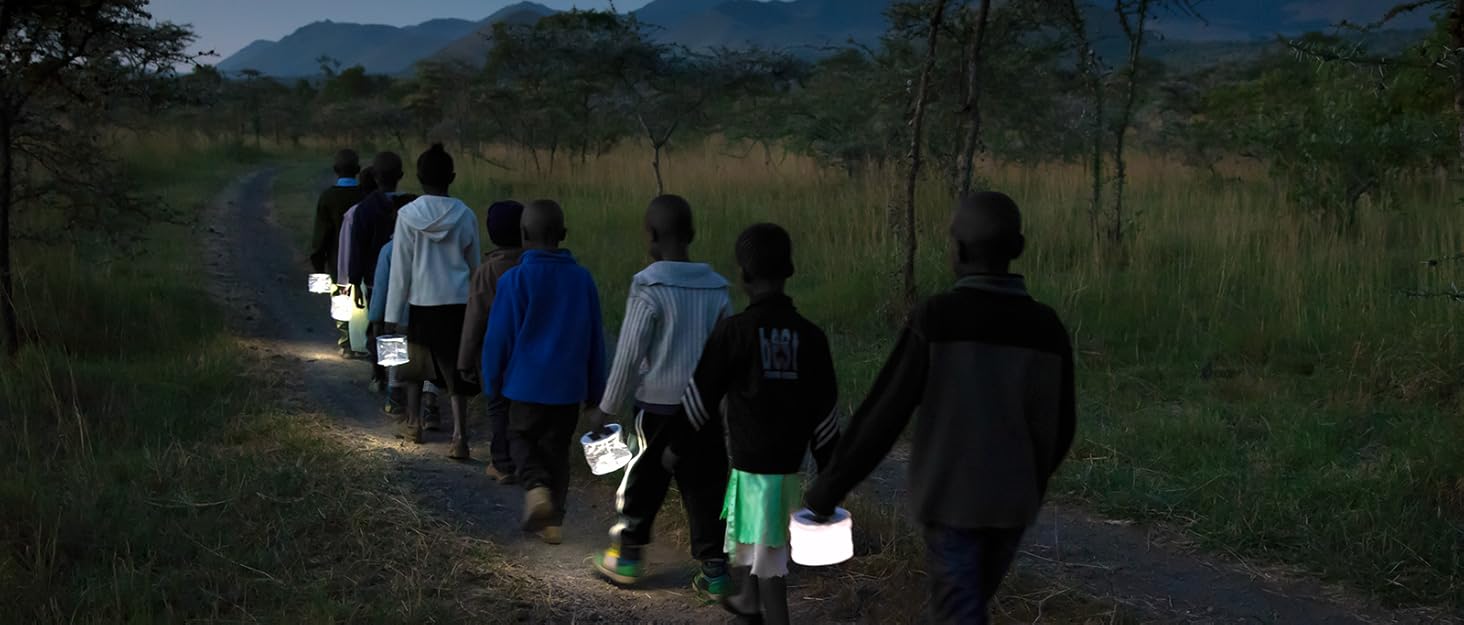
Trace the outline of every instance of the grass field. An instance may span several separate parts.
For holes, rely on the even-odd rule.
[[[1284,193],[1253,168],[1234,167],[1235,180],[1221,181],[1153,155],[1133,162],[1128,203],[1138,212],[1131,239],[1120,255],[1095,247],[1086,222],[1087,173],[1075,165],[1012,166],[987,163],[979,171],[992,188],[1010,193],[1025,210],[1029,247],[1014,269],[1027,275],[1034,294],[1063,314],[1079,353],[1080,440],[1058,486],[1060,496],[1087,503],[1107,515],[1172,522],[1216,550],[1303,567],[1398,603],[1464,606],[1464,457],[1457,449],[1464,436],[1464,369],[1455,321],[1462,308],[1450,299],[1410,299],[1403,289],[1448,290],[1464,265],[1427,266],[1420,261],[1464,250],[1464,225],[1453,185],[1431,177],[1412,180],[1394,205],[1367,207],[1356,230],[1345,233],[1289,208]],[[693,253],[733,277],[731,244],[742,226],[772,220],[792,231],[799,273],[789,286],[803,311],[833,335],[846,400],[855,405],[882,362],[894,333],[898,267],[883,223],[888,176],[878,171],[853,179],[795,156],[774,168],[715,143],[674,153],[666,165],[668,190],[687,196],[697,209],[699,238]],[[646,262],[639,218],[655,188],[647,153],[627,148],[582,165],[561,162],[555,174],[538,174],[531,163],[511,153],[493,155],[512,170],[460,157],[458,193],[481,211],[495,198],[558,198],[569,212],[570,246],[598,277],[610,325],[617,324],[629,276]],[[944,231],[949,203],[933,180],[921,195],[920,291],[932,293],[950,284]]]
[[[1402,289],[1446,290],[1462,273],[1451,261],[1430,269],[1419,261],[1464,250],[1456,188],[1431,178],[1413,180],[1395,205],[1367,208],[1356,231],[1346,234],[1288,210],[1283,193],[1255,171],[1239,170],[1241,181],[1222,183],[1154,156],[1135,163],[1129,203],[1139,210],[1133,237],[1121,256],[1094,249],[1083,210],[1086,174],[1076,165],[982,166],[991,187],[1013,194],[1028,216],[1029,253],[1015,268],[1067,321],[1079,353],[1080,440],[1057,486],[1060,496],[1117,517],[1159,520],[1181,527],[1207,547],[1263,562],[1297,565],[1396,603],[1464,607],[1464,417],[1454,301],[1403,297]],[[80,246],[20,248],[23,323],[34,344],[0,379],[5,421],[14,434],[0,441],[0,526],[17,529],[0,558],[0,612],[39,622],[152,621],[187,615],[239,620],[418,620],[442,614],[443,562],[478,549],[398,505],[376,464],[343,461],[307,418],[288,420],[266,400],[273,382],[225,332],[220,313],[209,302],[196,241],[205,226],[157,225],[149,229],[145,254],[123,256]],[[885,173],[850,178],[793,156],[774,169],[711,143],[674,152],[666,165],[669,191],[685,194],[698,209],[700,238],[693,252],[732,277],[731,243],[742,226],[767,219],[790,228],[800,273],[790,286],[803,311],[832,335],[846,402],[856,404],[886,355],[894,329],[897,260],[884,233]],[[493,199],[553,197],[566,205],[571,247],[599,280],[610,325],[618,325],[628,277],[646,263],[638,216],[655,189],[647,155],[628,147],[582,166],[561,162],[554,174],[541,174],[514,153],[494,153],[511,171],[459,156],[459,193],[481,212]],[[264,155],[159,142],[133,144],[137,174],[178,208],[193,209]],[[949,285],[943,230],[947,204],[932,181],[921,195],[921,292]],[[330,150],[290,155],[280,185],[310,189],[322,179]],[[394,565],[364,584],[346,566],[367,559]],[[423,543],[394,540],[408,527]]]
[[[209,296],[201,239],[210,224],[203,222],[148,226],[141,253],[85,245],[22,245],[18,252],[22,326],[30,341],[17,362],[0,369],[0,415],[8,433],[0,441],[0,621],[17,623],[290,622],[455,622],[468,616],[452,593],[490,579],[492,556],[482,544],[467,541],[441,523],[423,517],[400,488],[388,482],[386,462],[344,453],[342,444],[325,436],[319,416],[288,411],[276,403],[277,377],[226,331],[223,315]],[[134,174],[189,219],[233,177],[263,162],[263,154],[148,140],[132,144],[128,157]],[[181,176],[172,167],[177,162],[191,167]]]

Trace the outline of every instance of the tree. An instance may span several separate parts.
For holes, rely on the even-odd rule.
[[[1279,54],[1259,60],[1250,79],[1215,87],[1205,94],[1195,133],[1217,139],[1225,148],[1268,164],[1274,177],[1283,182],[1294,205],[1346,230],[1356,224],[1359,202],[1366,195],[1382,201],[1405,172],[1445,163],[1454,153],[1448,93],[1438,89],[1430,69],[1412,68],[1381,75],[1372,67],[1335,63],[1312,64],[1303,60]],[[1338,46],[1337,38],[1313,34],[1296,43],[1310,50]]]
[[[13,222],[17,208],[54,197],[65,206],[83,203],[129,208],[137,208],[111,161],[96,148],[98,132],[103,129],[116,102],[149,96],[156,76],[171,75],[175,66],[190,59],[184,51],[193,38],[188,29],[169,23],[155,23],[145,8],[145,0],[44,0],[0,3],[0,339],[5,342],[4,353],[12,358],[20,347],[12,259]],[[17,175],[17,164],[23,162],[34,175]]]
[[[965,60],[967,79],[963,101],[962,111],[967,118],[966,132],[958,161],[957,188],[960,196],[970,194],[974,175],[975,157],[980,147],[981,135],[981,117],[980,100],[982,88],[981,78],[983,69],[982,61],[988,23],[991,10],[991,0],[980,0],[976,16],[971,22],[971,33]]]
[[[920,10],[927,11],[925,56],[921,66],[918,81],[912,94],[909,116],[910,146],[906,155],[903,188],[892,196],[888,211],[903,241],[902,284],[903,304],[907,310],[913,307],[917,297],[915,267],[918,244],[916,229],[916,205],[918,181],[923,161],[923,142],[927,100],[939,50],[939,42],[948,0],[932,0],[927,4],[909,5],[893,10]],[[895,215],[903,215],[902,221]]]

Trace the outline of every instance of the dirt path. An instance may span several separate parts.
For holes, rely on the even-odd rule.
[[[347,441],[388,457],[427,508],[460,525],[467,534],[499,545],[512,566],[524,572],[533,586],[526,594],[554,607],[566,622],[647,623],[726,623],[721,610],[701,604],[688,589],[691,571],[685,552],[662,539],[651,552],[652,578],[633,591],[616,590],[589,573],[587,556],[604,545],[613,514],[609,495],[614,480],[577,477],[571,499],[563,546],[547,546],[524,536],[516,527],[523,491],[496,485],[482,474],[482,462],[459,463],[446,459],[446,434],[436,434],[423,446],[408,445],[394,436],[391,420],[380,412],[380,399],[366,392],[366,364],[337,358],[326,299],[305,292],[304,257],[272,220],[271,190],[274,174],[265,170],[237,180],[219,200],[210,242],[219,261],[213,270],[226,304],[235,310],[247,338],[293,374],[300,392],[312,406],[338,422]],[[1144,622],[1322,624],[1455,622],[1422,613],[1389,612],[1360,606],[1319,583],[1252,567],[1237,559],[1206,558],[1157,530],[1093,518],[1079,511],[1058,507],[1044,512],[1019,565],[1025,572],[1052,580],[1055,588],[1072,588],[1086,594],[1115,600]],[[862,491],[888,502],[903,502],[903,463],[897,458],[885,464]],[[831,622],[826,610],[793,592],[795,623]]]
[[[427,445],[410,445],[395,437],[391,418],[381,413],[382,401],[365,390],[369,372],[365,362],[341,360],[334,352],[334,328],[328,317],[328,300],[304,290],[304,256],[271,218],[272,172],[264,171],[239,179],[220,197],[212,238],[219,261],[212,271],[248,342],[291,373],[309,408],[323,412],[340,424],[347,442],[386,456],[426,507],[458,525],[472,537],[491,541],[534,587],[518,592],[554,608],[556,621],[587,623],[721,623],[726,620],[720,608],[702,605],[689,589],[691,570],[684,554],[670,546],[658,546],[651,551],[651,577],[633,591],[619,591],[590,574],[587,557],[596,549],[604,547],[614,510],[603,493],[614,484],[578,479],[571,497],[562,546],[548,546],[522,534],[517,526],[523,490],[498,485],[484,475],[481,461],[461,463],[447,459],[447,433],[429,433]],[[475,449],[475,455],[486,455],[486,449]]]

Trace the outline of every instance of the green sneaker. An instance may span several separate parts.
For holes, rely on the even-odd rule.
[[[692,586],[694,591],[704,599],[713,602],[719,602],[731,591],[731,578],[725,574],[718,575],[709,575],[704,571],[698,571],[693,580]]]
[[[596,571],[613,582],[624,585],[632,585],[638,582],[644,575],[644,564],[638,560],[627,560],[620,557],[620,550],[616,547],[611,547],[594,558],[594,567]]]

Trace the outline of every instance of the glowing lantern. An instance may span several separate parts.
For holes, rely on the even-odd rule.
[[[309,293],[318,294],[331,294],[334,290],[334,284],[329,274],[321,273],[314,273],[309,275],[308,282]]]
[[[852,518],[847,510],[837,507],[834,516],[826,523],[819,523],[814,520],[814,512],[804,509],[793,515],[790,522],[791,559],[798,564],[806,566],[828,566],[846,561],[853,557]]]
[[[331,300],[331,317],[336,321],[345,322],[349,322],[356,309],[353,296],[343,293],[338,295],[333,296]]]
[[[617,424],[610,424],[605,427],[607,433],[592,432],[584,434],[581,441],[586,459],[594,475],[603,475],[612,473],[624,467],[630,462],[632,455],[621,434],[621,427]]]
[[[407,340],[405,335],[386,335],[377,338],[378,364],[385,367],[394,367],[409,363]]]

